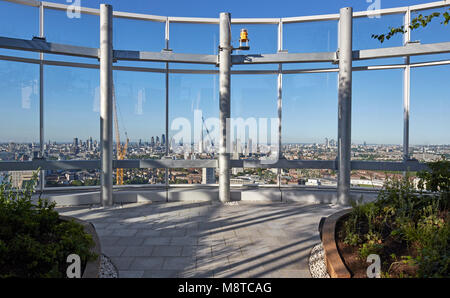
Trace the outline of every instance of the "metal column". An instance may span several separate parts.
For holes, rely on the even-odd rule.
[[[44,66],[43,62],[44,58],[44,55],[41,51],[40,55],[39,74],[39,108],[40,114],[39,118],[40,124],[40,158],[44,158],[44,144],[45,140],[44,129]],[[41,1],[39,8],[39,36],[44,39],[44,7]],[[40,183],[39,183],[41,194],[44,190],[45,184],[45,171],[41,169],[40,174]]]
[[[104,206],[112,206],[113,202],[113,170],[112,166],[113,156],[113,103],[112,98],[113,76],[112,68],[113,58],[113,33],[112,29],[113,18],[111,5],[101,4],[100,9],[100,118],[101,165],[101,201]]]
[[[283,82],[282,73],[282,64],[280,63],[278,67],[277,86],[278,91],[277,98],[278,125],[278,159],[283,158],[282,147],[282,122],[281,124],[282,118],[282,80]],[[283,49],[283,24],[281,18],[278,25],[278,52],[281,52]],[[278,187],[281,188],[281,171],[280,167],[277,171],[277,179]]]
[[[219,116],[220,122],[219,161],[218,159],[219,171],[219,201],[226,202],[230,201],[230,153],[228,149],[228,145],[227,132],[229,131],[230,107],[230,83],[231,61],[231,54],[232,50],[231,45],[231,26],[230,13],[220,13],[220,35],[219,58],[219,96],[220,112]]]
[[[403,160],[406,161],[409,159],[409,121],[410,99],[410,56],[405,57],[405,63],[406,67],[404,69],[404,80],[403,85],[404,89],[403,94],[404,120],[403,133]],[[407,45],[410,41],[411,35],[409,27],[410,23],[410,9],[408,8],[404,18],[404,28],[408,31],[404,35],[404,45]]]
[[[352,17],[353,11],[351,7],[340,9],[339,34],[339,76],[338,99],[338,184],[337,189],[338,203],[344,205],[348,205],[350,197],[351,148],[351,127],[352,73]]]
[[[166,109],[165,120],[165,157],[169,156],[169,64],[170,63],[166,62],[165,83],[165,105]],[[167,17],[165,27],[165,46],[166,50],[169,50],[169,35],[170,25],[169,20]],[[165,167],[165,180],[166,198],[166,202],[168,202],[169,192],[168,194],[169,188],[169,169]]]

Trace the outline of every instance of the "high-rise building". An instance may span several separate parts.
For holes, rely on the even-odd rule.
[[[74,147],[78,147],[78,138],[75,137],[73,140],[73,145]]]
[[[26,185],[23,183],[31,180],[33,176],[33,171],[9,171],[8,173],[10,177],[12,186],[15,188],[21,189],[22,188]]]
[[[202,184],[214,184],[216,183],[215,176],[215,169],[213,168],[203,168],[202,171]]]
[[[163,146],[167,145],[166,144],[166,141],[165,134],[162,134],[161,141]]]
[[[248,145],[247,143],[248,149],[247,147],[248,156],[252,156],[253,152],[253,145],[252,140],[250,137],[248,140]]]
[[[156,136],[156,145],[160,145],[160,141],[159,136]]]
[[[152,135],[150,145],[153,147],[155,145],[155,141],[153,136]]]

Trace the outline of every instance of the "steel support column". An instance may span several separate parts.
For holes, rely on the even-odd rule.
[[[338,203],[344,205],[349,204],[350,194],[351,149],[351,127],[352,73],[352,19],[353,9],[350,7],[340,9],[339,34],[339,76],[338,99],[338,185],[337,189],[338,195]]]
[[[230,141],[227,137],[229,131],[230,107],[230,84],[231,62],[231,55],[232,51],[231,44],[231,26],[230,13],[220,13],[220,37],[219,60],[219,96],[220,112],[219,116],[220,122],[219,131],[220,129],[219,152],[219,157],[218,161],[219,171],[219,201],[226,202],[230,201],[230,153],[228,149],[228,142]]]
[[[409,159],[409,121],[410,99],[410,58],[408,55],[405,59],[404,77],[403,86],[404,89],[403,94],[404,122],[403,129],[403,160],[406,161]],[[410,23],[410,12],[409,7],[405,14],[404,21],[404,28],[408,31],[404,35],[404,45],[406,46],[410,41],[411,35],[409,27]]]
[[[100,9],[100,131],[101,153],[101,201],[103,206],[112,206],[113,202],[113,117],[113,102],[112,98],[113,76],[112,66],[113,62],[113,30],[112,26],[113,22],[113,14],[111,5],[101,4]]]
[[[278,93],[277,94],[277,102],[278,124],[278,159],[283,158],[282,145],[282,83],[283,81],[282,66],[281,62],[278,67],[277,84]],[[282,52],[283,48],[283,24],[280,18],[278,26],[278,53]],[[277,179],[278,187],[281,187],[281,169],[277,169]]]
[[[165,69],[165,156],[168,157],[169,155],[169,64],[170,63],[166,62]],[[166,50],[169,50],[169,35],[170,25],[168,17],[165,24],[165,46]],[[169,192],[169,169],[165,167],[165,180],[166,198],[166,202],[168,202]]]
[[[39,109],[40,113],[39,117],[40,127],[40,149],[39,158],[45,158],[44,145],[45,141],[44,134],[44,65],[43,61],[44,59],[44,55],[41,51],[40,55],[39,74]],[[44,39],[44,7],[42,3],[40,3],[39,10],[39,36]],[[44,191],[45,185],[45,171],[41,169],[40,174],[39,185],[41,193]]]

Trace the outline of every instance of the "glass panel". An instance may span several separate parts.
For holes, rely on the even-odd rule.
[[[197,24],[175,23],[170,23],[170,36],[169,47],[176,53],[186,53],[209,54],[218,54],[219,36],[219,25],[211,24]]]
[[[352,126],[352,159],[385,160],[402,160],[403,129],[403,88],[402,84],[403,78],[403,70],[378,70],[376,71],[361,71],[353,72]]]
[[[311,187],[337,187],[337,173],[335,170],[319,169],[281,169],[281,185],[295,185]]]
[[[450,13],[448,6],[447,8],[438,8],[413,12],[411,14],[412,19],[416,17],[420,14],[427,16],[435,12],[439,12],[442,16],[435,18],[424,28],[419,28],[411,31],[411,41],[419,41],[423,44],[430,43],[450,42],[449,31],[449,27],[442,24],[444,18],[442,15],[446,11]],[[413,56],[411,58],[411,63],[414,63],[430,61],[449,60],[450,58],[449,52],[444,54],[431,55]]]
[[[99,84],[99,71],[95,69],[68,68],[56,66],[45,66],[44,71],[44,106],[45,117],[44,126],[46,143],[52,144],[47,151],[49,158],[66,160],[67,159],[100,159],[99,142],[100,120],[99,111],[100,107]]]
[[[120,50],[130,50],[145,51],[160,52],[165,46],[165,23],[119,18],[114,18],[113,26],[114,30],[114,48]]]
[[[13,38],[30,39],[34,36],[39,36],[39,9],[35,7],[13,3],[5,1],[0,1],[0,36],[12,37]]]
[[[411,41],[420,41],[421,44],[429,43],[450,42],[449,27],[442,24],[444,18],[442,15],[445,11],[450,13],[449,7],[446,8],[437,8],[419,11],[415,11],[411,13],[411,19],[418,17],[421,13],[424,17],[436,12],[442,13],[440,16],[435,18],[424,28],[421,27],[417,29],[411,31]]]
[[[170,169],[169,180],[169,184],[202,184],[203,169],[199,168],[184,168],[182,169]],[[216,179],[215,173],[210,173],[210,177],[211,181]],[[212,183],[204,183],[207,184],[214,184]],[[206,179],[205,182],[207,182]]]
[[[100,31],[99,22],[99,16],[86,14],[81,14],[78,19],[75,14],[71,19],[66,11],[55,10],[51,9],[45,9],[44,31],[46,39],[49,42],[96,48],[99,48]],[[70,62],[89,63],[96,64],[99,62],[95,59],[89,58],[85,58],[63,55],[45,54],[45,59]]]
[[[382,43],[372,37],[373,34],[384,34],[388,32],[390,27],[398,27],[403,25],[403,14],[399,14],[397,15],[384,15],[380,17],[366,18],[368,17],[358,18],[354,18],[353,23],[353,49],[356,50],[402,46],[403,46],[403,36],[400,34],[395,35],[389,40],[387,40]],[[354,61],[353,65],[356,66],[403,63],[403,58],[381,58],[383,59],[378,59],[363,61]]]
[[[124,185],[133,185],[154,184],[165,184],[165,169],[123,169],[124,173]],[[116,184],[116,171],[114,171],[114,184]]]
[[[0,171],[0,184],[5,183],[10,183],[10,186],[14,189],[24,189],[29,185],[31,184],[31,181],[35,172],[36,171],[32,171],[26,170],[28,171]],[[36,183],[35,184],[35,189],[39,189],[40,181],[39,174],[38,174]]]
[[[35,36],[39,36],[39,8],[4,1],[0,1],[0,36],[30,40]],[[37,58],[39,54],[37,53],[4,49],[0,49],[0,54],[2,55],[17,56],[29,58]]]
[[[2,92],[0,95],[0,125],[2,128],[0,131],[0,141],[1,145],[0,154],[0,160],[12,160],[23,161],[30,160],[36,155],[39,150],[39,65],[16,62],[0,61],[0,88]]]
[[[232,153],[231,159],[271,159],[275,158],[273,155],[278,152],[278,133],[277,92],[277,76],[273,75],[234,75],[231,81],[231,129],[230,142]]]
[[[212,158],[218,147],[219,112],[218,89],[218,75],[201,75],[171,74],[169,86],[170,90],[169,94],[170,98],[169,105],[169,143],[172,156],[178,159],[195,159],[200,158],[205,159]],[[193,152],[197,154],[190,154]]]
[[[391,171],[380,171],[358,170],[352,170],[351,173],[351,188],[368,189],[377,189],[377,190],[382,188],[387,179],[397,178],[401,178],[403,176],[403,172]],[[415,174],[411,172],[408,174],[412,175]]]
[[[277,184],[277,177],[278,169],[273,169],[251,168],[233,168],[231,172],[231,184],[240,185],[256,184],[263,185],[272,184]]]
[[[58,43],[98,48],[99,47],[100,31],[100,25],[99,16],[86,14],[80,14],[79,19],[75,16],[71,18],[66,11],[55,10],[51,9],[45,9],[44,33],[48,42]]]
[[[448,130],[450,126],[450,104],[449,106],[450,97],[448,91],[448,78],[450,74],[450,66],[437,66],[431,67],[412,68],[411,72],[411,89],[410,112],[410,150],[413,158],[420,160],[427,161],[438,159],[443,155],[449,156],[450,144],[450,135]]]
[[[293,23],[283,24],[283,49],[287,49],[289,53],[328,52],[335,52],[337,49],[337,39],[338,35],[337,31],[338,25],[338,21],[321,21],[317,22]]]
[[[114,71],[115,90],[118,122],[121,143],[124,144],[128,136],[130,142],[128,152],[125,159],[136,159],[143,158],[160,159],[165,152],[165,148],[162,143],[162,139],[165,139],[165,74],[122,71]],[[117,142],[116,132],[114,132],[114,138]]]
[[[283,155],[288,159],[311,159],[332,160],[336,158],[337,120],[337,73],[323,73],[319,74],[305,74],[283,75],[283,100],[282,131]]]
[[[46,181],[46,187],[63,187],[86,186],[90,186],[94,187],[100,185],[100,170],[47,170],[45,175]]]

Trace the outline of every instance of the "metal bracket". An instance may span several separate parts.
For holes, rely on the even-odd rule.
[[[34,36],[33,36],[32,40],[35,41],[41,41],[46,42],[46,37]]]
[[[218,46],[219,51],[228,50],[230,50],[231,52],[235,49],[232,47],[224,47]]]
[[[339,50],[338,48],[335,54],[335,58],[332,62],[333,65],[338,65],[339,63]]]

